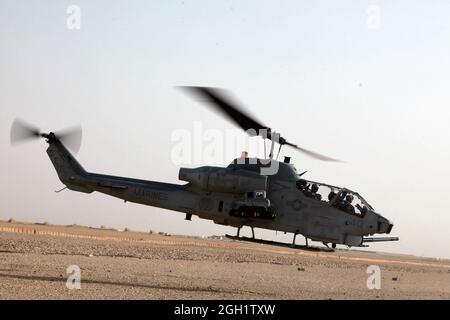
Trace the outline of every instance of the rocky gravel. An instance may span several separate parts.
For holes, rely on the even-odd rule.
[[[352,250],[348,251],[325,252],[314,250],[306,250],[221,239],[203,239],[175,236],[168,236],[77,227],[47,226],[38,226],[31,224],[14,224],[0,223],[0,299],[228,299],[450,299],[450,261]],[[381,289],[368,290],[367,285],[368,275],[367,267],[371,265],[378,265],[381,271]],[[68,289],[67,281],[70,274],[68,266],[79,266],[81,281],[81,289]]]

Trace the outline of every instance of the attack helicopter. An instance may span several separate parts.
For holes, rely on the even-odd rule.
[[[45,133],[41,132],[38,128],[19,119],[14,120],[11,129],[11,144],[35,138],[44,138],[48,144],[47,153],[61,182],[70,190],[86,193],[100,192],[130,202],[185,213],[185,220],[191,220],[193,215],[210,220],[217,224],[236,227],[237,231],[236,239],[243,239],[240,235],[241,227],[248,226],[252,231],[252,239],[255,239],[255,228],[272,230],[293,234],[292,246],[295,246],[297,235],[304,235],[308,247],[308,240],[321,242],[328,247],[336,248],[337,244],[352,247],[366,247],[368,242],[397,241],[396,237],[371,237],[376,234],[390,234],[394,224],[381,215],[358,193],[349,189],[315,181],[303,179],[305,172],[299,173],[288,157],[281,161],[277,160],[283,146],[288,146],[313,158],[324,161],[340,161],[306,149],[289,141],[269,127],[262,124],[233,101],[220,89],[208,87],[180,87],[181,89],[198,98],[233,122],[251,136],[259,136],[270,143],[270,153],[264,158],[252,158],[245,152],[226,167],[205,166],[196,168],[179,168],[179,179],[184,184],[175,184],[94,173],[85,170],[69,150],[76,153],[81,145],[81,128],[77,127],[65,131]],[[278,144],[278,154],[275,158],[274,150]]]

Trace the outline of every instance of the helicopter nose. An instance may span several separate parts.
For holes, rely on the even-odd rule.
[[[380,215],[377,222],[378,226],[378,233],[384,233],[389,234],[391,231],[393,227],[393,224],[387,219],[381,216]]]

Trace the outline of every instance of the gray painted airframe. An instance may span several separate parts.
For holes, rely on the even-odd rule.
[[[279,168],[277,174],[265,176],[260,173],[262,165],[254,158],[238,158],[226,168],[212,167],[205,167],[194,169],[180,169],[180,178],[189,182],[181,185],[105,175],[87,172],[57,138],[52,132],[46,137],[49,144],[47,152],[56,170],[60,180],[71,190],[87,193],[99,192],[131,202],[185,213],[187,221],[191,219],[192,215],[211,220],[218,224],[240,228],[244,226],[301,234],[314,241],[351,246],[362,246],[367,235],[390,233],[393,226],[388,220],[380,215],[358,194],[348,190],[324,184],[318,184],[336,191],[336,201],[343,193],[352,194],[361,199],[364,208],[360,214],[352,214],[337,208],[329,202],[309,197],[298,188],[299,174],[292,164],[285,162],[278,162]],[[233,188],[234,184],[239,188]]]
[[[254,228],[274,230],[294,234],[293,245],[297,234],[301,234],[307,239],[333,245],[362,246],[367,242],[394,241],[399,239],[390,237],[370,238],[375,234],[389,234],[394,226],[391,222],[379,214],[357,193],[347,189],[303,179],[287,156],[281,163],[274,158],[274,149],[275,143],[279,144],[278,156],[283,145],[289,146],[313,158],[325,161],[339,161],[293,144],[247,114],[218,89],[205,87],[183,87],[183,89],[200,97],[235,123],[249,134],[258,135],[272,142],[269,157],[263,159],[249,158],[243,153],[242,157],[236,159],[226,168],[218,167],[180,168],[179,178],[185,184],[173,184],[91,173],[84,170],[67,148],[78,149],[81,141],[81,131],[66,131],[66,133],[41,133],[39,129],[17,120],[13,124],[11,131],[11,144],[32,138],[45,138],[49,145],[47,152],[61,181],[68,189],[86,193],[99,192],[131,202],[186,213],[186,220],[191,220],[192,215],[211,220],[218,224],[237,227],[239,232],[243,226],[251,227],[254,239]],[[323,190],[329,190],[327,201],[323,200]]]

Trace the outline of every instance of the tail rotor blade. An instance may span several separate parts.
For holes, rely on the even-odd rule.
[[[10,138],[11,145],[25,141],[36,139],[40,138],[51,139],[51,137],[55,137],[68,148],[76,154],[79,150],[81,145],[82,135],[82,130],[80,125],[76,126],[66,129],[58,131],[54,133],[42,133],[39,128],[33,125],[28,123],[22,119],[16,118],[13,122],[11,127]]]
[[[78,153],[79,150],[81,145],[82,137],[82,130],[80,125],[65,129],[55,132],[55,136],[68,148],[75,153]]]
[[[10,136],[10,140],[11,144],[14,144],[26,141],[35,139],[40,137],[41,135],[39,128],[38,128],[33,125],[28,123],[21,119],[17,118],[13,121],[11,128]]]

